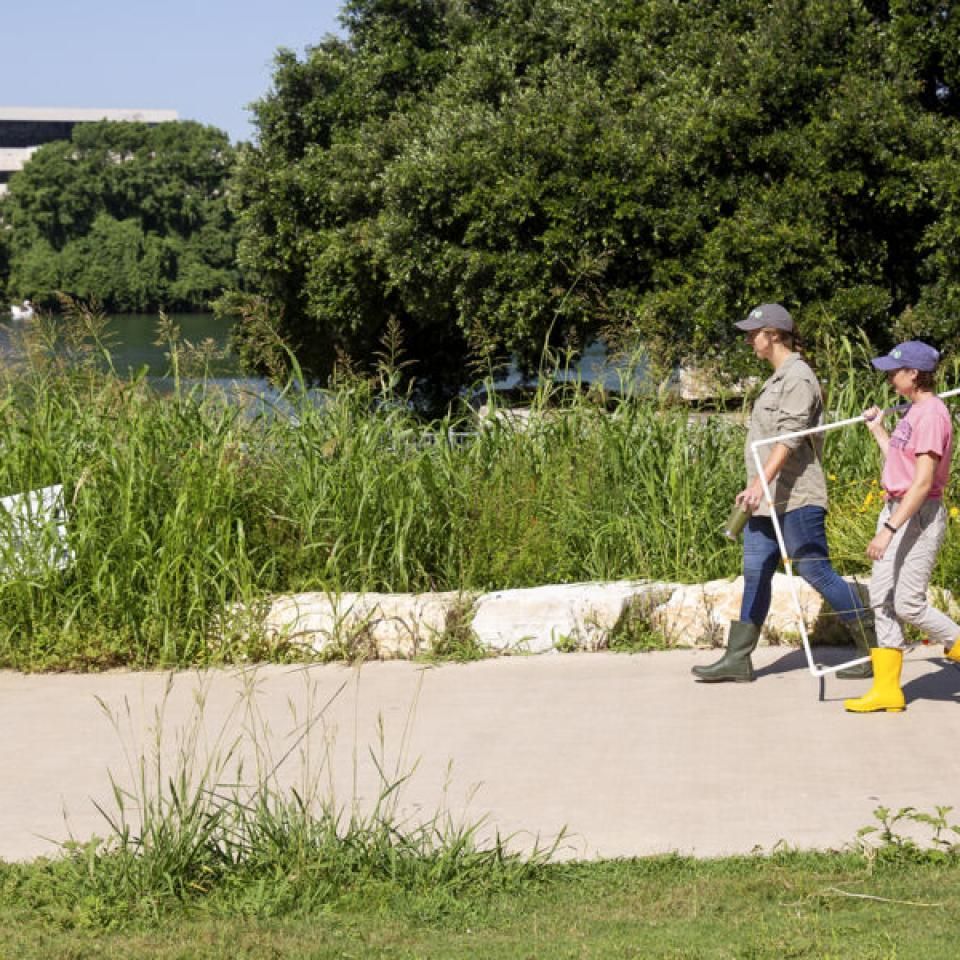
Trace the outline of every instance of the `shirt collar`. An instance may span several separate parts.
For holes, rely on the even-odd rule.
[[[772,380],[777,380],[782,379],[793,365],[801,359],[800,355],[793,351],[778,369],[774,371],[770,378]]]

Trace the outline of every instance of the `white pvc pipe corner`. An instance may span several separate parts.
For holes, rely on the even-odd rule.
[[[802,641],[810,673],[817,678],[848,667],[869,661],[871,657],[861,657],[833,666],[820,667],[814,662],[792,566],[791,560],[787,554],[779,519],[776,513],[770,488],[766,479],[759,453],[759,448],[787,440],[824,432],[864,421],[865,417],[861,415],[839,421],[756,441],[751,444],[751,449],[761,483],[765,499],[770,509],[770,515],[790,588]],[[937,394],[942,400],[960,394],[960,387]],[[883,415],[902,409],[907,405],[900,405],[883,410]]]

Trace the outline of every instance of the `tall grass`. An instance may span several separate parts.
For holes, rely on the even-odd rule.
[[[373,381],[344,376],[319,401],[294,373],[279,409],[238,402],[203,386],[203,364],[167,325],[163,332],[177,376],[173,395],[159,396],[144,378],[122,379],[113,372],[100,314],[74,305],[66,320],[30,328],[0,383],[0,495],[63,482],[75,561],[69,571],[0,579],[0,664],[21,667],[98,667],[116,664],[163,665],[210,662],[219,658],[283,656],[257,647],[255,630],[233,645],[214,638],[237,603],[252,611],[271,593],[305,590],[474,591],[596,579],[644,578],[692,582],[738,574],[740,547],[723,539],[719,527],[744,476],[742,419],[735,416],[690,417],[687,410],[647,396],[608,402],[571,390],[561,401],[542,390],[524,423],[497,416],[482,423],[465,409],[425,426],[393,390],[397,380],[387,368]],[[841,571],[864,571],[863,551],[875,516],[879,458],[865,429],[850,428],[829,435],[826,458],[831,487],[830,538]],[[883,396],[863,359],[869,345],[840,339],[818,367],[828,381],[831,416],[851,416]],[[937,576],[948,584],[960,567],[960,552],[952,536]],[[943,378],[955,383],[955,364]]]
[[[144,745],[128,703],[120,714],[102,704],[126,750],[127,770],[112,773],[113,803],[101,805],[107,837],[65,844],[64,855],[49,863],[48,889],[56,903],[54,919],[68,926],[122,927],[137,921],[154,922],[188,905],[231,915],[314,915],[332,907],[366,906],[385,896],[409,899],[421,915],[439,918],[455,913],[465,894],[475,901],[535,885],[564,837],[542,846],[536,837],[523,854],[498,833],[485,840],[486,824],[456,819],[439,800],[438,811],[415,816],[403,810],[402,793],[417,764],[406,765],[407,738],[416,700],[394,757],[388,757],[381,720],[378,742],[369,746],[369,759],[379,778],[379,792],[365,804],[356,796],[340,799],[333,788],[330,730],[323,721],[327,710],[348,684],[323,699],[309,678],[291,716],[292,731],[279,739],[258,711],[256,675],[247,675],[245,688],[216,729],[211,727],[204,687],[194,691],[194,708],[181,726],[173,728],[166,715],[173,679],[159,702]],[[355,743],[354,770],[362,759]],[[286,773],[293,760],[300,772]]]

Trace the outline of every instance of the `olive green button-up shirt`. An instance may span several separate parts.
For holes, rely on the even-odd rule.
[[[756,441],[821,425],[824,419],[822,391],[814,373],[800,355],[794,353],[789,356],[765,383],[752,409],[745,450],[748,485],[758,473],[750,444]],[[781,441],[791,451],[777,477],[770,486],[778,514],[807,506],[827,507],[826,483],[822,467],[823,433]],[[758,449],[761,462],[765,464],[776,444],[767,444]],[[770,515],[765,499],[755,511],[756,515]]]

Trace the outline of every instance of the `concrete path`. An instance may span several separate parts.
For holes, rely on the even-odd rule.
[[[904,664],[905,714],[846,715],[841,700],[865,691],[868,682],[825,679],[823,697],[799,650],[767,648],[754,657],[760,678],[753,684],[696,685],[688,669],[716,657],[713,651],[683,651],[638,655],[591,654],[504,658],[463,665],[424,666],[407,662],[371,663],[358,670],[340,666],[275,667],[204,673],[27,676],[0,672],[0,858],[12,860],[57,852],[57,841],[108,833],[96,802],[115,812],[111,778],[126,789],[139,782],[141,757],[165,778],[184,764],[196,772],[228,755],[245,758],[244,781],[269,774],[278,789],[315,787],[339,804],[369,806],[379,793],[378,762],[390,779],[409,775],[396,795],[402,815],[417,819],[445,810],[459,821],[479,821],[529,847],[536,835],[549,841],[565,827],[564,856],[615,857],[674,851],[708,856],[771,849],[781,843],[802,848],[838,848],[850,843],[880,804],[932,812],[936,805],[960,804],[960,672],[924,647],[913,652]],[[835,663],[838,651],[820,650],[817,657]]]

